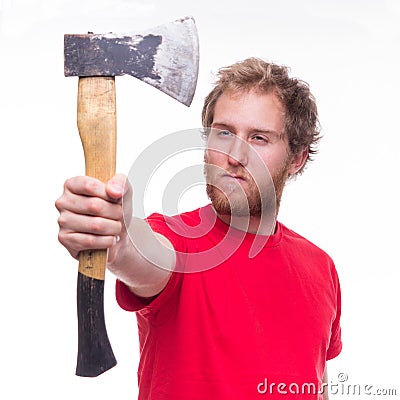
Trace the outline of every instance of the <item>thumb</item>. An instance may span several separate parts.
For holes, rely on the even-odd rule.
[[[124,194],[125,190],[126,176],[122,174],[117,174],[114,176],[107,182],[106,187],[106,192],[109,197],[113,199],[117,200],[121,199]]]

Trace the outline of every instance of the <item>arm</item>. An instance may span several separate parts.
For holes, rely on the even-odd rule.
[[[175,253],[172,245],[169,240],[160,234],[153,232],[149,226],[144,220],[137,218],[133,218],[129,225],[127,234],[120,236],[120,240],[116,244],[110,251],[108,262],[108,269],[127,285],[133,293],[141,297],[151,297],[160,293],[166,285],[170,277],[175,264]]]
[[[128,222],[129,228],[125,226],[122,209],[122,197],[127,194],[124,204],[127,208],[126,215],[130,215],[132,207],[129,202],[131,188],[125,177],[121,175],[117,175],[105,184],[93,178],[87,177],[76,177],[66,181],[63,194],[56,202],[56,206],[60,213],[58,221],[60,227],[59,234],[59,240],[67,249],[74,258],[78,258],[80,251],[84,250],[104,248],[109,248],[108,263],[108,269],[129,287],[132,292],[141,297],[151,297],[157,295],[164,288],[168,281],[175,264],[175,253],[168,239],[159,234],[155,235],[145,221],[134,217]],[[130,239],[135,238],[135,246]]]

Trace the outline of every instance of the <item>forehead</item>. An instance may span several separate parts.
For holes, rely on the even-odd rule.
[[[284,118],[285,116],[284,107],[274,92],[260,93],[254,90],[238,91],[227,90],[222,93],[216,102],[213,117],[213,124],[223,124],[239,126],[248,125],[282,132],[284,127]]]

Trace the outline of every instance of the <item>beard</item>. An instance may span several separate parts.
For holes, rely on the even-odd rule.
[[[232,171],[224,171],[220,168],[208,163],[206,157],[204,170],[206,178],[206,192],[214,208],[218,214],[239,217],[261,217],[265,212],[267,215],[276,214],[279,207],[284,187],[288,177],[288,172],[291,160],[287,159],[273,176],[266,172],[263,177],[255,179],[244,167],[237,167]],[[243,177],[246,184],[244,189],[238,181],[233,181],[228,184],[221,182],[221,176],[227,173],[230,174],[236,174]]]

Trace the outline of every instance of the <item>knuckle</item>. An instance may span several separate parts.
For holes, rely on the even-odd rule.
[[[91,235],[86,235],[82,240],[82,242],[83,248],[87,249],[91,249],[97,247],[97,239],[95,236]]]
[[[58,198],[55,202],[54,204],[56,209],[59,211],[60,211],[62,206],[61,199],[62,198]]]
[[[77,179],[76,177],[72,177],[74,178],[68,178],[64,183],[64,185],[63,190],[64,188],[64,193],[68,192],[73,191],[74,186]]]
[[[69,220],[65,212],[61,212],[57,220],[58,226],[59,224],[60,229],[64,229],[68,227]]]
[[[90,231],[96,234],[102,233],[104,230],[104,224],[102,220],[94,217],[90,224]]]
[[[62,244],[66,243],[65,242],[65,237],[64,233],[60,231],[58,235],[58,241]]]
[[[58,211],[64,210],[65,206],[64,196],[62,196],[58,198],[55,202],[55,206]]]
[[[68,190],[69,190],[69,188],[71,185],[72,178],[67,179],[64,183],[64,187],[63,185],[64,192]]]
[[[57,222],[60,228],[62,228],[65,224],[65,217],[64,219],[63,215],[60,215],[57,220]]]
[[[89,213],[96,215],[99,215],[103,209],[103,205],[100,199],[96,198],[92,198],[88,200],[87,208],[88,208]]]
[[[83,185],[85,192],[90,194],[91,193],[95,194],[98,188],[98,182],[93,179],[85,179]]]

